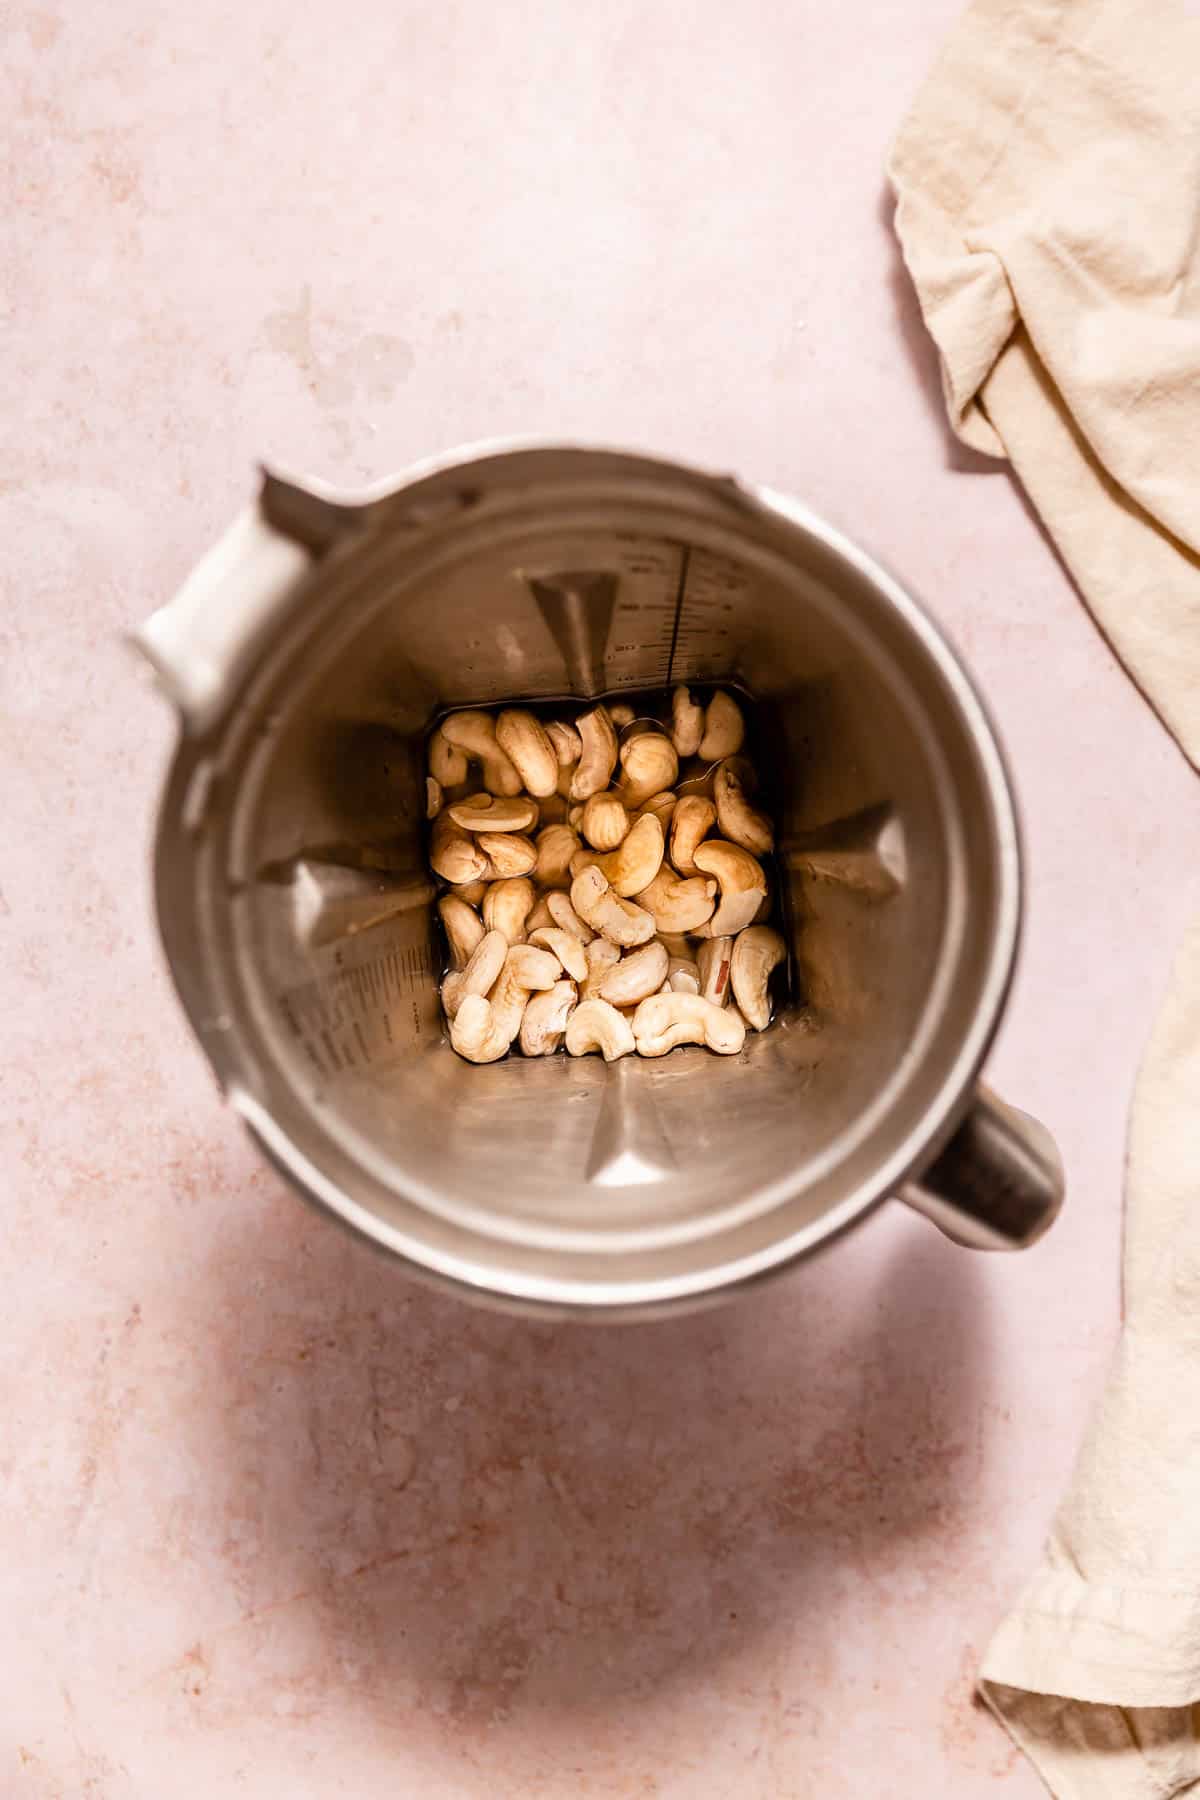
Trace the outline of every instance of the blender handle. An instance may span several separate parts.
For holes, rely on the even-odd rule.
[[[1036,1242],[1058,1215],[1064,1195],[1064,1175],[1061,1157],[1050,1131],[1037,1120],[980,1088],[968,1113],[932,1163],[902,1190],[902,1198],[954,1241],[972,1249],[1016,1250]]]
[[[151,663],[168,697],[175,703],[186,731],[200,735],[216,721],[271,625],[288,606],[318,558],[363,517],[363,508],[337,501],[265,471],[261,491],[194,568],[178,592],[133,633],[133,643]]]
[[[255,644],[312,567],[307,549],[272,529],[256,504],[246,508],[193,570],[175,596],[151,615],[133,635],[133,642],[152,665],[165,692],[177,708],[185,731],[199,735],[213,725],[252,658]]]

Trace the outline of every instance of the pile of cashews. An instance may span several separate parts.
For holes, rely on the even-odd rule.
[[[684,685],[671,694],[670,729],[622,704],[596,704],[573,721],[543,722],[526,709],[464,710],[445,716],[429,739],[427,790],[430,865],[447,888],[437,904],[452,963],[440,991],[453,1049],[475,1064],[497,1061],[516,1044],[527,1057],[600,1052],[608,1063],[632,1052],[656,1058],[683,1044],[701,1044],[725,1056],[742,1051],[747,1027],[762,1032],[770,1022],[769,980],[786,955],[783,937],[766,922],[771,910],[770,884],[761,859],[774,849],[773,822],[751,804],[756,775],[742,752],[746,727],[740,705],[723,690],[702,705]]]

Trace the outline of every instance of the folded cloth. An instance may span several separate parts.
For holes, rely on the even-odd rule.
[[[1200,0],[975,0],[952,34],[890,157],[898,233],[940,361],[953,428],[973,447],[1011,460],[1104,632],[1192,762],[1200,768]],[[983,1694],[1061,1800],[1159,1800],[1200,1791],[1200,1186],[1200,921],[1185,940],[1136,1088],[1129,1136],[1124,1330],[1108,1386],[1039,1571],[991,1646],[983,1668]]]

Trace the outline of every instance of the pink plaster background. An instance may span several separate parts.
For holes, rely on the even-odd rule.
[[[1136,1057],[1197,889],[1197,783],[1117,668],[1007,475],[947,444],[931,361],[885,223],[882,155],[957,2],[518,0],[363,0],[351,7],[266,0],[42,5],[3,8],[3,543],[0,1166],[0,1793],[4,1800],[400,1796],[1028,1800],[1042,1789],[970,1696],[978,1654],[1038,1547],[1114,1335],[1123,1121]],[[873,546],[934,603],[993,698],[1026,808],[1031,884],[1026,957],[992,1076],[1057,1128],[1071,1177],[1070,1209],[1043,1247],[1015,1260],[971,1259],[897,1208],[819,1264],[723,1314],[613,1332],[505,1321],[430,1296],[304,1210],[259,1163],[219,1100],[170,995],[150,925],[145,849],[172,725],[120,635],[164,598],[250,490],[257,456],[354,485],[460,441],[512,431],[587,436],[713,462],[799,493]]]

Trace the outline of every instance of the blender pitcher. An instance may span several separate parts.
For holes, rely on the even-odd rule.
[[[273,1162],[308,1196],[414,1270],[483,1300],[519,1308],[626,1317],[707,1301],[788,1264],[899,1195],[968,1246],[1016,1249],[1040,1236],[1062,1201],[1062,1169],[1048,1132],[975,1085],[1010,985],[1020,920],[1020,854],[1012,795],[992,728],[958,660],[913,598],[861,551],[800,505],[761,489],[647,457],[578,447],[544,446],[465,453],[352,502],[266,475],[257,501],[138,635],[179,715],[180,737],[162,801],[156,852],[157,915],[178,994],[227,1097]],[[729,685],[752,698],[769,762],[793,989],[790,1005],[735,1058],[682,1048],[659,1060],[553,1057],[468,1065],[451,1050],[437,997],[442,958],[425,845],[425,736],[447,707],[609,697],[681,682]]]

